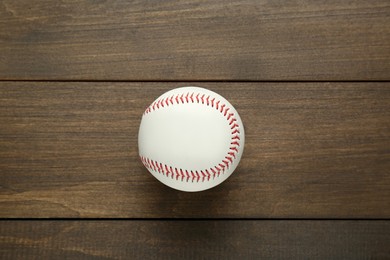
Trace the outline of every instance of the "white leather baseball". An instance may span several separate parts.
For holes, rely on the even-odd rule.
[[[232,105],[223,97],[216,93],[206,89],[197,87],[182,87],[166,92],[154,101],[143,114],[138,136],[139,154],[142,162],[152,175],[168,186],[181,191],[201,191],[214,187],[228,178],[238,165],[244,148],[245,137],[243,125],[239,115]]]

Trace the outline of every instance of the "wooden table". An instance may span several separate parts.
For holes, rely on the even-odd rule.
[[[390,4],[389,0],[315,1],[124,1],[91,0],[87,1],[0,0],[0,218],[0,259],[114,258],[119,259],[248,259],[274,258],[299,259],[390,259],[390,91]],[[246,129],[246,147],[241,163],[234,174],[224,183],[212,189],[197,193],[185,193],[165,187],[149,174],[138,159],[137,134],[142,112],[153,100],[168,89],[190,85],[208,88],[226,97],[239,111]]]

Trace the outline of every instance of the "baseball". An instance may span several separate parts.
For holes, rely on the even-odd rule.
[[[200,87],[184,87],[174,89],[165,93],[155,100],[145,111],[142,117],[138,137],[139,153],[141,161],[151,174],[161,182],[170,187],[178,190],[192,192],[209,189],[225,181],[235,170],[241,158],[244,147],[245,137],[243,124],[237,111],[227,100],[215,92]]]

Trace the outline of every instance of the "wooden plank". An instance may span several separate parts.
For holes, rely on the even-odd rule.
[[[320,1],[305,0],[281,1],[252,0],[234,1],[160,1],[56,1],[42,0],[30,1],[2,0],[0,4],[0,79],[62,79],[105,80],[319,80],[390,80],[390,26],[390,4],[388,0]]]
[[[138,159],[137,136],[141,116],[145,108],[162,93],[172,88],[196,83],[156,83],[0,82],[0,217],[154,217],[161,218],[191,217],[200,218],[206,217],[323,218],[387,218],[390,214],[389,202],[390,198],[390,83],[200,83],[196,85],[208,88],[226,97],[240,112],[246,131],[246,145],[242,160],[236,172],[223,184],[210,190],[198,193],[185,193],[168,188],[151,176]]]
[[[5,259],[78,259],[82,258],[111,259],[257,259],[261,258],[286,259],[384,259],[390,257],[390,222],[385,221],[208,221],[1,221],[0,226],[0,258]]]

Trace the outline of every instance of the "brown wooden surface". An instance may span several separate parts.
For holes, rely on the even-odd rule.
[[[0,259],[81,259],[85,258],[100,259],[387,259],[390,253],[390,223],[385,221],[203,221],[21,221],[12,222],[4,221],[0,223]]]
[[[223,217],[254,218],[385,218],[390,216],[390,83],[196,83],[222,94],[237,108],[243,120],[246,132],[246,144],[242,160],[236,172],[225,182],[216,188],[198,193],[185,193],[168,188],[151,176],[138,159],[137,136],[141,116],[146,106],[168,89],[194,83],[105,83],[1,82],[0,87],[0,217],[150,217],[159,218],[200,217],[219,218]]]
[[[145,80],[390,80],[390,2],[386,0],[358,0],[350,1],[316,0],[270,1],[266,0],[238,1],[125,1],[99,1],[1,0],[0,5],[0,79],[42,79]]]
[[[390,2],[386,0],[318,0],[270,1],[266,0],[214,1],[128,1],[84,0],[80,1],[20,0],[0,0],[0,219],[0,230],[0,259],[154,259],[390,259],[390,221],[372,219],[390,219]],[[246,129],[246,147],[239,168],[226,182],[208,191],[197,193],[186,193],[173,190],[156,181],[140,163],[137,154],[137,134],[142,112],[155,98],[167,90],[186,85],[196,85],[214,90],[227,98],[239,111]],[[35,222],[24,218],[45,218]]]

